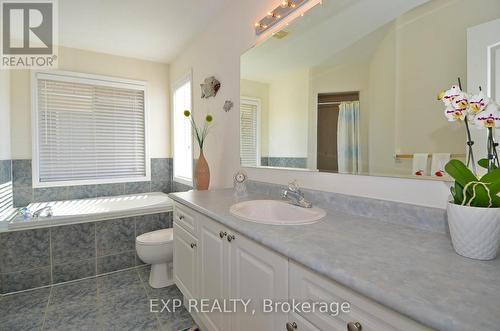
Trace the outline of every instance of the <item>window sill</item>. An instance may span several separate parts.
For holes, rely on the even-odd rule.
[[[69,181],[47,182],[39,182],[33,181],[33,188],[48,188],[55,187],[76,186],[93,185],[110,184],[114,184],[136,182],[146,182],[151,181],[151,175],[141,177],[125,178],[109,179],[87,180]]]
[[[185,178],[179,177],[175,177],[174,175],[173,180],[175,182],[176,182],[193,187],[193,181],[194,180]]]

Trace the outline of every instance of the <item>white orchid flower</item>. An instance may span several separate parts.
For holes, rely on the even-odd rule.
[[[475,124],[480,127],[487,128],[496,128],[500,127],[500,106],[494,102],[490,101],[486,108],[481,112],[476,115],[475,120]]]
[[[469,99],[469,110],[470,114],[474,116],[479,113],[486,109],[490,100],[489,99],[482,91],[478,94],[473,96]]]
[[[466,111],[464,110],[456,109],[450,105],[445,110],[445,116],[448,120],[448,121],[452,122],[460,120],[464,120],[466,115]]]
[[[457,85],[453,85],[449,90],[441,92],[438,97],[439,100],[443,101],[444,104],[448,107],[452,106],[453,101],[456,97],[460,95],[461,91],[459,87]]]

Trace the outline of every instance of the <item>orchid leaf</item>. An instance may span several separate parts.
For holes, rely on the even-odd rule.
[[[479,166],[485,169],[489,169],[489,160],[485,158],[484,158],[480,160],[479,159],[478,164]],[[493,169],[497,169],[498,168],[494,163],[493,165]]]
[[[445,167],[446,172],[455,179],[455,181],[463,187],[465,187],[469,182],[473,181],[477,181],[476,177],[461,161],[457,160],[450,160]]]
[[[462,204],[462,203],[464,199],[463,192],[463,188],[458,182],[454,182],[456,183],[451,187],[451,192],[454,199],[454,203],[457,204]]]
[[[497,195],[500,191],[500,168],[491,171],[485,175],[481,178],[481,182],[488,184],[488,187],[492,195]]]
[[[489,193],[484,186],[485,185],[477,184],[471,184],[473,193],[472,195],[466,203],[468,205],[476,207],[482,207],[487,208],[492,206],[492,199],[490,199],[490,195]]]

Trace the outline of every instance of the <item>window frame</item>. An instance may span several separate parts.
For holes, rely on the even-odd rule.
[[[127,79],[108,76],[57,70],[33,70],[31,76],[31,110],[32,158],[32,184],[34,188],[40,188],[105,184],[151,181],[151,162],[150,155],[149,122],[149,108],[147,82],[143,81]],[[55,80],[79,83],[85,83],[120,88],[134,89],[143,91],[144,95],[144,129],[145,168],[146,172],[145,176],[138,177],[106,178],[86,180],[72,180],[45,182],[40,182],[39,171],[39,164],[40,166],[39,153],[38,100],[38,82],[39,76],[45,77],[50,76]]]
[[[192,115],[194,114],[193,81],[193,73],[191,69],[189,71],[176,80],[172,83],[171,90],[171,100],[170,104],[171,108],[171,136],[172,160],[173,158],[172,167],[172,175],[173,181],[189,186],[193,186],[194,180],[194,166],[192,166],[192,171],[191,178],[176,176],[175,161],[175,124],[174,101],[175,91],[179,88],[185,84],[189,82],[191,87],[190,96],[191,96],[190,100],[191,108],[190,110]],[[194,163],[194,144],[193,135],[191,131],[190,139],[191,143],[191,162]]]
[[[262,162],[261,147],[262,142],[261,135],[261,103],[262,103],[260,98],[244,96],[240,96],[240,117],[239,121],[240,121],[239,125],[240,129],[239,135],[240,143],[241,145],[241,104],[243,103],[255,105],[257,110],[257,117],[256,122],[257,120],[256,145],[256,157],[257,159],[256,166],[243,166],[246,167],[261,167]],[[240,162],[241,166],[241,149],[239,154]]]

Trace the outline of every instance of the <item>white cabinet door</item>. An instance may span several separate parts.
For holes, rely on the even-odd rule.
[[[265,330],[286,330],[287,315],[283,313],[263,313],[263,299],[286,301],[288,297],[288,259],[238,234],[234,234],[234,239],[229,243],[230,267],[230,298],[237,299],[252,300],[249,311],[245,313],[242,309],[232,314],[230,319],[231,325],[230,330],[246,331]],[[227,238],[232,239],[232,233]],[[256,313],[251,314],[254,308]]]
[[[173,227],[174,231],[174,256],[173,260],[174,280],[178,287],[187,299],[196,298],[198,270],[197,269],[197,240],[189,233],[176,223],[175,222]]]
[[[228,230],[222,225],[203,216],[200,216],[198,225],[199,253],[198,257],[199,278],[198,294],[200,298],[213,300],[215,299],[220,300],[226,298],[228,294],[227,285],[228,281],[227,262],[227,243],[226,239]],[[205,313],[202,317],[207,328],[212,331],[230,330],[227,325],[228,319],[225,314],[218,312]]]

